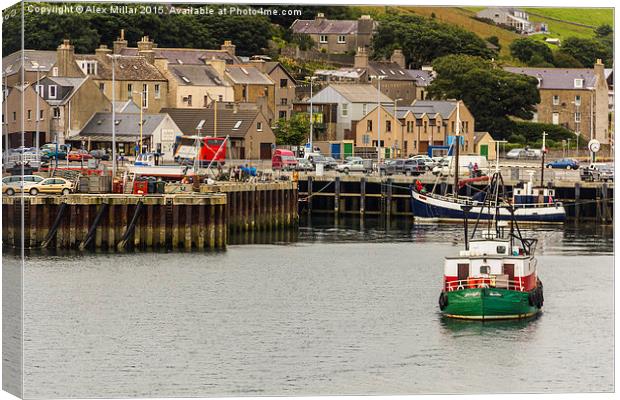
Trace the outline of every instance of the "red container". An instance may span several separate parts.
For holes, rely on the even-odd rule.
[[[112,192],[115,193],[123,193],[123,185],[122,181],[118,180],[114,180],[113,183]]]
[[[143,195],[148,194],[148,181],[135,181],[134,184],[133,190],[133,194],[139,194]]]

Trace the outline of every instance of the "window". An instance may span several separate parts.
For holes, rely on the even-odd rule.
[[[367,127],[366,131],[369,132],[371,132],[373,129],[373,121],[371,120],[367,120]]]
[[[189,95],[188,94],[187,99],[188,106],[192,106],[192,95]]]
[[[407,121],[407,131],[408,133],[412,133],[413,132],[413,128],[414,124],[413,121]]]
[[[341,114],[343,117],[347,117],[348,115],[348,104],[346,103],[342,103],[341,108]]]
[[[44,94],[44,89],[43,85],[36,85],[36,92],[39,96],[43,96]],[[5,97],[6,99],[6,96]]]
[[[455,123],[453,120],[451,123],[451,132],[454,133],[455,133]]]
[[[127,89],[129,96],[130,97],[131,97],[133,90],[133,86],[130,82],[128,85],[127,83]]]
[[[342,44],[346,43],[346,36],[344,35],[339,35],[338,38],[338,43]]]
[[[287,105],[287,103],[288,99],[286,98],[282,98],[281,101],[281,105]]]
[[[32,110],[28,109],[30,110],[27,110],[27,119],[30,120],[32,119]]]
[[[370,135],[363,135],[362,138],[362,143],[365,144],[369,144],[370,142]]]
[[[286,88],[288,85],[288,79],[280,79],[280,88]]]
[[[279,111],[279,119],[286,119],[287,117],[287,112],[285,111]]]
[[[43,120],[44,118],[44,112],[43,110],[39,110],[39,120]]]
[[[424,133],[427,133],[427,121],[425,121],[423,122],[424,126]]]
[[[50,85],[48,91],[48,97],[51,99],[56,99],[57,95],[57,86],[55,85]]]
[[[490,272],[490,266],[488,265],[484,265],[480,266],[480,273],[483,274],[489,274]]]
[[[576,95],[575,98],[574,103],[576,106],[580,106],[581,104],[581,97],[580,95]]]
[[[575,122],[577,123],[581,122],[581,112],[576,112],[574,118],[575,116]]]
[[[240,127],[242,123],[242,121],[240,120],[238,121],[237,121],[232,129],[234,130],[238,130]]]
[[[389,121],[386,121],[386,132],[391,132],[391,121],[387,120]]]
[[[79,63],[81,70],[88,75],[95,75],[97,72],[97,65],[96,61],[88,61],[84,60]]]
[[[366,115],[367,113],[367,104],[363,104],[362,107],[362,115]]]
[[[59,107],[55,107],[53,110],[53,118],[60,118],[60,109]]]
[[[221,102],[223,101],[223,95],[218,95],[218,101]]]
[[[154,97],[157,99],[159,99],[161,95],[160,84],[155,84],[154,87]]]
[[[498,246],[497,245],[496,250],[497,254],[506,254],[506,246],[500,246],[502,245]]]
[[[106,90],[105,89],[105,84],[103,83],[99,83],[99,89],[102,91]]]
[[[16,112],[14,112],[12,113],[13,121],[16,121]]]
[[[557,125],[559,124],[559,113],[555,112],[552,115],[552,124]]]
[[[256,130],[258,131],[262,131],[262,122],[257,122],[256,125]]]
[[[58,76],[58,67],[53,67],[52,72],[52,76]]]
[[[559,95],[555,95],[552,97],[552,101],[553,105],[559,105],[560,100]]]
[[[320,35],[319,42],[322,43],[326,43],[328,42],[327,35]]]
[[[142,102],[142,107],[144,108],[148,108],[148,86],[147,84],[143,84],[142,93],[143,93]],[[191,96],[189,96],[190,98],[190,106],[191,104]]]
[[[583,88],[584,79],[575,79],[574,82],[574,87],[577,88]]]

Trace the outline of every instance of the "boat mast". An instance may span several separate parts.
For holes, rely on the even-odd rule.
[[[458,192],[459,170],[459,160],[460,138],[460,125],[461,125],[459,109],[459,102],[457,99],[456,108],[456,128],[454,146],[455,144],[455,155],[454,159],[455,163],[455,171],[453,191],[454,197],[458,197]]]
[[[542,155],[541,160],[542,158],[541,167],[541,181],[540,183],[541,187],[544,187],[544,179],[545,159],[545,154],[546,150],[545,141],[547,134],[544,130],[542,136]]]

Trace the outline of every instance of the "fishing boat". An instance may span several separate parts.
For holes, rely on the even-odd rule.
[[[513,319],[530,318],[541,312],[544,300],[542,283],[537,274],[537,261],[534,255],[538,239],[522,237],[516,217],[507,222],[496,218],[492,221],[481,221],[480,214],[476,214],[469,205],[461,205],[464,218],[465,248],[457,255],[444,258],[443,286],[439,299],[439,307],[445,317],[478,320]],[[504,208],[512,217],[515,213],[515,208],[507,203],[501,203],[498,195],[501,178],[500,174],[494,174],[493,179],[498,190],[493,192],[498,201],[485,201],[484,208]],[[468,234],[468,221],[470,213],[476,222],[470,238]],[[493,215],[498,216],[497,210]],[[487,228],[481,227],[486,223]]]

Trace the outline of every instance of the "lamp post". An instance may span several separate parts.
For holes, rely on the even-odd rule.
[[[381,89],[380,91],[381,85],[381,80],[385,79],[387,75],[371,75],[370,77],[372,81],[372,79],[376,79],[378,84],[377,89],[377,127],[378,131],[377,150],[377,168],[381,161],[381,128],[380,111],[381,101],[380,103]]]
[[[7,79],[5,71],[3,71],[3,77],[4,85],[3,98],[4,108],[5,106],[4,115],[5,117],[3,122],[5,126],[4,128],[5,138],[4,161],[4,165],[7,165],[8,161],[9,151],[10,146],[9,145],[9,127],[8,123],[9,119],[8,112],[8,88]]]
[[[115,84],[115,60],[118,55],[114,54],[113,55],[109,55],[112,59],[112,176],[115,177],[117,170],[116,142],[116,132],[115,125],[116,127],[115,110],[115,91],[116,93]]]
[[[139,144],[139,154],[137,155],[142,154],[143,138],[143,114],[144,96],[144,92],[135,92],[134,90],[133,94],[140,94],[140,122],[139,124],[140,128],[139,137],[140,135]]]
[[[403,98],[396,98],[398,99],[394,99],[394,118],[396,123],[398,120],[397,115],[397,104],[398,102],[403,100]],[[404,150],[404,130],[401,129],[401,149]],[[396,124],[395,124],[393,128],[394,129],[396,129]],[[402,157],[402,153],[400,156]]]
[[[39,130],[40,116],[40,105],[39,101],[41,94],[37,89],[39,87],[40,73],[40,69],[46,66],[37,65],[35,68],[37,73],[35,91],[37,94],[36,100],[35,121],[35,143],[37,159],[39,159],[39,154],[40,140],[39,136],[40,134]]]
[[[545,162],[546,144],[545,146],[546,141],[546,137],[548,134],[544,131],[543,130],[542,137],[542,152],[541,173],[541,182],[540,186],[544,188],[544,176]]]
[[[313,81],[318,77],[314,76],[310,76],[305,78],[310,82],[310,127],[309,138],[310,150],[312,153],[313,149],[313,99],[312,101],[313,95]]]

